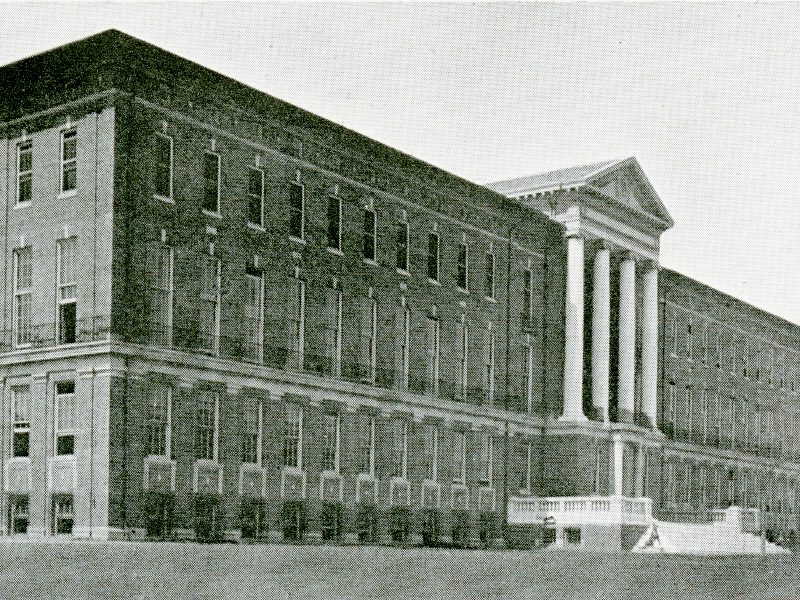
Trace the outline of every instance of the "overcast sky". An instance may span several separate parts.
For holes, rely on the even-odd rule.
[[[0,65],[115,27],[478,183],[519,176],[608,159],[635,156],[677,224],[662,237],[661,264],[800,324],[800,241],[798,237],[800,172],[800,4],[621,4],[617,3],[525,4],[381,4],[99,3],[0,3]]]

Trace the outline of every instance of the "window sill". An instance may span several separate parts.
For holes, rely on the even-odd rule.
[[[442,284],[437,280],[428,277],[428,282],[433,285],[440,287],[441,287]]]
[[[338,256],[344,256],[343,250],[328,246],[326,249],[327,252]]]
[[[290,241],[303,245],[306,245],[306,241],[302,238],[300,238],[290,235],[289,237]]]
[[[364,264],[368,264],[376,267],[379,266],[377,262],[374,259],[364,258],[363,257],[362,261]]]
[[[23,209],[28,208],[31,206],[32,202],[30,201],[27,201],[23,202],[19,202],[14,205],[14,210],[19,209]]]
[[[63,191],[58,194],[57,199],[62,199],[71,197],[77,195],[77,189],[72,189],[74,190]]]
[[[175,200],[173,198],[164,196],[157,194],[153,194],[153,198],[160,201],[170,204],[175,204]]]
[[[496,298],[488,296],[484,296],[484,300],[488,302],[494,303],[498,303],[497,302]]]
[[[468,295],[471,293],[465,288],[463,288],[459,286],[457,286],[457,291],[463,294]]]
[[[404,269],[398,267],[396,270],[398,274],[399,274],[405,277],[410,277],[410,272]]]
[[[203,207],[202,212],[205,216],[208,216],[217,219],[221,219],[222,217],[220,213],[219,212],[215,212],[209,211]]]
[[[252,229],[261,232],[266,232],[266,228],[261,225],[254,223],[248,221],[247,225],[249,229]]]

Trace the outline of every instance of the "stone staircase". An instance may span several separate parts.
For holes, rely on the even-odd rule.
[[[632,550],[633,553],[699,554],[706,555],[741,555],[767,553],[774,554],[789,553],[789,550],[770,542],[765,542],[762,550],[762,541],[760,535],[742,530],[742,508],[732,507],[724,511],[724,518],[716,520],[712,523],[695,524],[654,521]]]

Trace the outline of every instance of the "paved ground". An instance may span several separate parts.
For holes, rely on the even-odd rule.
[[[800,600],[800,556],[782,556],[717,558],[483,551],[462,551],[439,549],[401,549],[385,547],[355,547],[260,545],[198,545],[191,543],[107,543],[36,543],[9,541],[0,543],[0,598],[41,599],[114,598],[169,599],[310,599],[523,598],[551,600],[616,599],[675,599]]]

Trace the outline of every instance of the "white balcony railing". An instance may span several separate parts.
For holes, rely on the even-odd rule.
[[[523,525],[544,524],[546,520],[557,526],[568,526],[586,524],[639,524],[646,525],[652,522],[652,500],[648,498],[606,497],[593,496],[589,497],[553,497],[547,498],[525,497],[511,497],[508,502],[508,523],[512,525]]]

